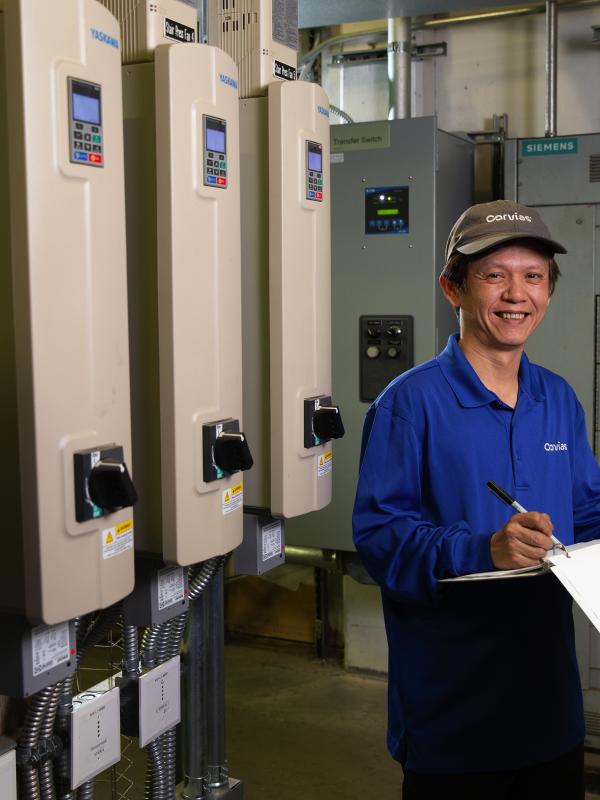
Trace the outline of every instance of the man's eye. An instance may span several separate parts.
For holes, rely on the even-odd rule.
[[[497,280],[502,278],[502,277],[501,273],[493,272],[487,274],[488,279],[493,280]]]
[[[528,273],[527,278],[530,280],[538,281],[543,280],[543,275],[540,273],[539,273],[532,272]]]

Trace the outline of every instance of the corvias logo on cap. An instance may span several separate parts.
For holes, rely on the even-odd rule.
[[[486,222],[490,223],[494,222],[507,221],[511,221],[532,222],[532,218],[528,215],[524,215],[515,213],[504,213],[495,215],[491,214],[486,216]]]
[[[98,41],[108,45],[116,49],[119,49],[119,41],[114,37],[109,35],[104,32],[94,28],[90,28],[91,37]]]

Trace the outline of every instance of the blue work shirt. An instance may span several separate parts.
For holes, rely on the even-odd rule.
[[[389,648],[388,745],[393,756],[412,771],[438,773],[512,769],[547,761],[575,747],[584,737],[582,698],[575,651],[570,597],[553,575],[472,583],[439,584],[441,578],[494,569],[490,554],[490,538],[515,512],[492,495],[485,484],[491,478],[529,510],[549,513],[557,535],[565,544],[597,538],[600,533],[600,471],[587,441],[583,409],[567,381],[521,356],[518,400],[514,411],[484,386],[452,336],[441,355],[397,377],[368,410],[363,435],[360,471],[353,517],[354,542],[369,573],[381,587]]]

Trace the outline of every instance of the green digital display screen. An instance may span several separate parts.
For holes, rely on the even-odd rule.
[[[409,186],[381,186],[379,187],[369,187],[364,189],[365,207],[365,234],[369,235],[386,234],[409,234]]]

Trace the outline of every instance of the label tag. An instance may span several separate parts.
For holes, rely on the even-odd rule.
[[[133,522],[131,519],[124,522],[119,525],[102,531],[102,545],[103,559],[109,559],[133,548]]]
[[[71,656],[71,651],[69,637],[69,623],[65,622],[52,626],[41,625],[32,630],[32,664],[34,678],[35,677],[68,661]]]
[[[331,153],[330,154],[330,164],[344,163],[345,157],[343,152],[333,152]]]
[[[243,483],[241,482],[228,489],[224,490],[222,493],[222,514],[226,515],[234,511],[241,509],[243,505]]]
[[[158,571],[158,607],[161,611],[169,607],[182,602],[185,598],[185,585],[183,568],[179,567],[168,567]]]
[[[553,138],[526,140],[521,140],[521,156],[569,155],[577,154],[578,149],[578,137],[554,137]]]
[[[280,521],[279,520],[262,527],[262,558],[263,562],[281,554],[282,550],[282,526]]]
[[[194,43],[196,39],[196,34],[194,29],[175,21],[165,17],[164,22],[164,33],[165,37],[182,43]]]
[[[332,471],[332,451],[328,451],[325,453],[320,455],[318,459],[318,477],[322,477],[328,474]]]
[[[390,147],[390,124],[387,120],[362,124],[358,132],[354,130],[350,133],[344,128],[348,127],[344,125],[334,126],[340,131],[332,129],[331,134],[331,152],[343,152],[359,150],[381,149]]]
[[[297,77],[297,70],[293,67],[277,60],[273,60],[273,73],[274,77],[275,77],[290,81],[295,81]]]

